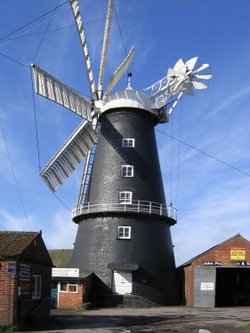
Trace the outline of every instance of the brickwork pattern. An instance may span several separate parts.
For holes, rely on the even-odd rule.
[[[1,294],[0,301],[0,325],[10,325],[16,322],[16,296],[15,298],[16,292],[16,275],[8,273],[8,262],[6,261],[0,261],[0,296]]]
[[[78,284],[78,291],[77,293],[63,292],[59,292],[59,302],[58,307],[68,309],[75,309],[80,308],[82,303],[83,303],[83,294],[84,288],[83,284]]]
[[[185,292],[186,306],[193,306],[194,302],[194,274],[195,268],[201,266],[206,262],[217,262],[224,266],[235,266],[237,261],[238,260],[230,260],[230,250],[235,249],[245,249],[246,253],[245,260],[243,261],[250,262],[250,242],[241,236],[237,235],[231,239],[212,249],[204,254],[197,257],[190,261],[190,265],[184,266]]]

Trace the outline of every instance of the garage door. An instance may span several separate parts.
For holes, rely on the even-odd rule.
[[[194,277],[194,306],[197,307],[215,307],[215,287],[216,271],[216,267],[206,267],[202,266],[204,267],[196,267]]]

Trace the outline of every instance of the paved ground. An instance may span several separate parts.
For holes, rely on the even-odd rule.
[[[250,307],[225,308],[207,309],[198,309],[182,307],[160,307],[156,308],[136,309],[117,308],[79,311],[53,310],[51,320],[36,328],[28,332],[71,333],[76,333],[80,332],[87,333],[149,333],[153,332],[166,333],[250,333]]]

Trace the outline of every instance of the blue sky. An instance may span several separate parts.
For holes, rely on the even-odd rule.
[[[167,201],[177,207],[179,216],[177,225],[171,228],[177,265],[240,232],[245,238],[250,239],[249,223],[250,203],[250,133],[249,129],[250,113],[250,2],[246,0],[140,0],[125,1],[116,0],[115,5],[121,31],[121,37],[115,16],[113,21],[105,82],[125,57],[123,41],[127,52],[135,44],[136,54],[130,69],[133,73],[132,86],[136,89],[143,89],[166,75],[167,70],[180,58],[185,60],[198,55],[200,63],[210,63],[212,76],[207,90],[195,92],[195,96],[185,96],[174,111],[169,124],[157,125],[156,132]],[[76,203],[83,164],[79,166],[70,178],[58,191],[56,196],[50,192],[39,175],[39,156],[42,168],[81,120],[73,113],[35,95],[36,112],[34,112],[32,87],[29,65],[33,62],[89,97],[89,90],[80,45],[69,4],[62,5],[53,15],[49,14],[13,34],[11,33],[50,10],[64,1],[50,0],[37,1],[33,0],[14,0],[1,3],[0,20],[0,115],[1,119],[0,136],[0,230],[42,230],[47,248],[72,248],[77,228],[71,221],[71,209]],[[94,73],[98,72],[106,6],[105,0],[88,1],[80,0],[81,12],[84,19]],[[125,76],[116,89],[122,89],[127,85]],[[43,34],[50,21],[50,25],[42,43]]]

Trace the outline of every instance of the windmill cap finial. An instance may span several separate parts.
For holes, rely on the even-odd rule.
[[[125,89],[132,90],[133,89],[131,85],[131,78],[133,74],[130,72],[129,71],[127,75],[128,79],[127,88]]]

